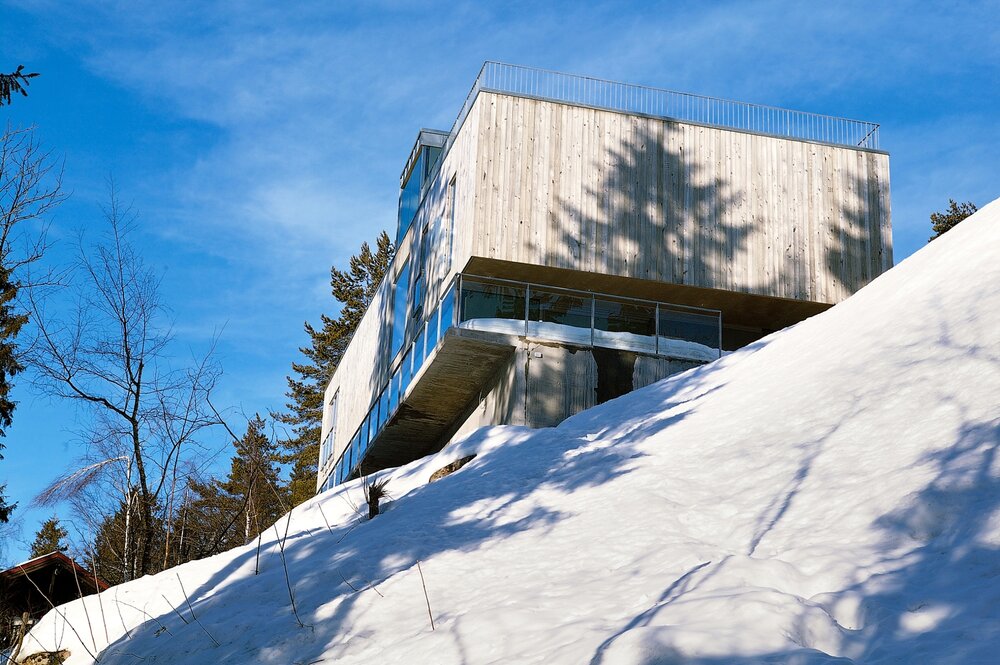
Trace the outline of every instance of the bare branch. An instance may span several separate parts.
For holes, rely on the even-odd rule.
[[[117,462],[130,461],[128,457],[120,456],[90,464],[60,476],[34,498],[33,506],[44,507],[52,506],[62,501],[67,500],[81,492],[92,483],[98,479],[107,466]]]

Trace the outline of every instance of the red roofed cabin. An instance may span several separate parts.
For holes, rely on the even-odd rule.
[[[85,569],[61,552],[53,552],[17,565],[0,573],[0,648],[11,644],[17,637],[17,626],[24,613],[28,613],[30,621],[37,621],[54,605],[58,605],[105,590],[109,585],[90,571]]]

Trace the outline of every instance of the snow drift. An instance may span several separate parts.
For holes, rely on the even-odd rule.
[[[302,505],[265,535],[258,576],[254,574],[253,545],[136,581],[50,612],[31,633],[27,650],[69,648],[72,663],[87,663],[99,651],[101,663],[473,663],[662,664],[995,663],[1000,652],[1000,221],[1000,202],[994,202],[839,306],[727,357],[582,413],[554,429],[488,428],[432,457],[392,472],[390,509],[370,523],[358,518],[361,487],[353,482]],[[428,485],[429,473],[471,452],[479,455],[464,469]],[[293,615],[277,540],[289,527],[284,550],[301,626]]]

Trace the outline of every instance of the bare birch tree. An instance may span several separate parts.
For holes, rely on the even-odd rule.
[[[87,488],[102,484],[116,486],[121,502],[110,507],[112,515],[123,509],[124,537],[122,557],[125,580],[158,569],[151,548],[161,535],[164,505],[172,506],[179,460],[201,431],[217,423],[217,419],[207,407],[207,399],[221,371],[208,354],[185,368],[172,367],[168,351],[172,338],[159,295],[160,280],[129,240],[136,217],[120,202],[112,186],[109,204],[102,210],[108,231],[100,242],[88,246],[81,235],[77,261],[65,281],[71,300],[54,315],[45,309],[50,301],[43,290],[32,290],[30,299],[36,334],[30,357],[42,388],[50,394],[77,403],[88,414],[85,452],[79,463],[38,498],[42,504],[85,495]]]

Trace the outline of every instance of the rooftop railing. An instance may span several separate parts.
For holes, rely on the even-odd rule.
[[[488,61],[483,66],[452,128],[449,144],[453,141],[480,91],[497,92],[620,112],[638,114],[774,136],[877,150],[879,146],[879,125],[875,123],[655,88],[496,62]]]

